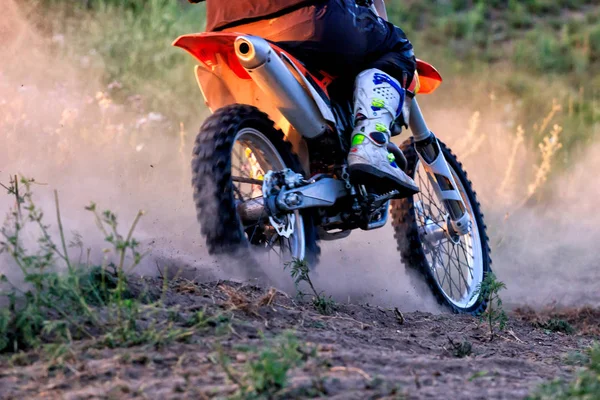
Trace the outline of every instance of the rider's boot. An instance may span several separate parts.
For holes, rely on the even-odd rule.
[[[417,193],[419,189],[413,180],[394,163],[394,156],[386,149],[391,135],[390,130],[393,122],[401,111],[404,100],[405,92],[396,79],[377,69],[370,69],[363,72],[356,78],[354,98],[355,105],[354,109],[355,127],[351,137],[351,147],[348,157],[349,170],[352,181],[359,184],[364,184],[374,188],[380,192],[388,192],[395,189],[401,193],[398,197],[407,197]]]

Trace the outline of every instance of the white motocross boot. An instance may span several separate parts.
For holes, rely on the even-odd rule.
[[[368,69],[359,74],[356,80],[354,98],[355,105],[354,110],[355,126],[351,138],[351,148],[348,156],[349,172],[352,180],[356,183],[368,185],[384,193],[395,189],[400,192],[399,197],[407,197],[417,193],[419,189],[413,180],[396,165],[394,155],[388,152],[387,147],[391,135],[390,128],[397,115],[401,112],[405,93],[398,81],[382,71],[375,69]]]

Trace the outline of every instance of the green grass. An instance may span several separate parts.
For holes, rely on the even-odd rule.
[[[567,334],[572,334],[576,331],[569,322],[559,318],[550,318],[549,320],[536,323],[535,326],[548,331],[553,332],[559,332]]]
[[[421,1],[396,1],[388,3],[390,20],[404,29],[414,44],[418,56],[431,62],[439,68],[445,78],[445,83],[432,101],[442,105],[458,96],[465,106],[477,110],[482,99],[493,92],[501,95],[501,101],[521,104],[514,114],[515,125],[532,126],[543,118],[551,106],[552,99],[556,99],[564,110],[555,122],[564,127],[563,146],[556,160],[563,169],[595,140],[600,123],[600,8],[591,0],[493,0],[426,0]],[[202,31],[204,27],[205,5],[190,5],[184,1],[156,0],[27,0],[26,4],[37,4],[43,18],[33,18],[48,37],[59,34],[64,36],[64,46],[54,46],[57,53],[77,64],[86,59],[83,75],[100,76],[104,85],[119,82],[111,92],[111,99],[125,103],[131,95],[141,95],[146,112],[157,112],[168,117],[167,131],[176,132],[181,121],[187,126],[199,124],[206,111],[193,75],[194,59],[181,50],[171,47],[171,41],[181,34]],[[526,129],[528,147],[534,149],[542,138],[535,136],[534,129]]]
[[[511,116],[515,126],[531,127],[543,119],[551,107],[553,98],[564,108],[554,121],[564,128],[563,145],[556,159],[557,171],[568,167],[597,137],[600,124],[600,31],[600,7],[592,1],[518,1],[514,0],[496,1],[471,1],[465,0],[449,1],[428,0],[422,1],[391,2],[388,6],[391,21],[403,28],[415,46],[417,56],[435,65],[445,78],[443,86],[430,101],[443,107],[449,102],[460,101],[463,107],[478,111],[483,98],[494,92],[502,103],[520,104]],[[534,129],[526,129],[526,143],[534,150],[542,138]]]
[[[261,349],[253,348],[247,349],[246,354],[249,358],[240,372],[231,366],[231,361],[220,348],[218,352],[218,361],[228,377],[239,389],[232,398],[247,399],[277,398],[288,385],[288,374],[293,368],[298,367],[307,361],[309,356],[315,357],[315,352],[308,353],[301,351],[299,341],[293,334],[289,332],[273,339],[267,340]]]
[[[182,1],[166,0],[89,0],[89,7],[84,7],[85,0],[28,0],[33,8],[38,10],[37,17],[32,17],[42,30],[53,35],[64,35],[64,45],[54,50],[77,65],[84,63],[83,75],[100,76],[105,85],[118,81],[118,89],[111,92],[114,98],[123,102],[131,95],[141,95],[147,112],[159,112],[173,120],[173,130],[177,130],[179,122],[198,122],[198,118],[205,108],[193,74],[194,59],[182,50],[170,45],[179,35],[203,31],[205,24],[205,10],[203,6],[195,6]]]
[[[58,197],[55,192],[55,216],[59,234],[56,240],[50,233],[52,228],[47,217],[35,201],[33,194],[34,180],[14,177],[9,184],[2,186],[14,200],[14,205],[0,229],[0,252],[8,255],[19,269],[22,283],[15,283],[4,275],[0,275],[0,330],[0,353],[14,353],[36,349],[45,344],[68,344],[79,339],[90,339],[102,346],[114,347],[144,345],[158,347],[176,340],[185,340],[195,332],[207,328],[208,317],[189,319],[184,323],[176,323],[181,317],[177,310],[163,307],[161,299],[154,299],[145,291],[132,292],[128,280],[129,274],[139,263],[144,255],[139,252],[139,244],[133,236],[137,224],[143,213],[139,213],[125,233],[121,232],[116,214],[108,210],[100,212],[94,203],[85,208],[92,214],[106,245],[101,266],[90,265],[89,259],[83,261],[84,246],[80,238],[68,241],[64,234]],[[36,237],[35,243],[31,243],[31,237]],[[177,318],[164,318],[167,314]]]
[[[535,392],[528,397],[529,400],[539,400],[596,399],[600,398],[600,346],[596,344],[589,348],[582,360],[583,364],[572,381],[568,382],[563,380],[555,380],[540,386]]]

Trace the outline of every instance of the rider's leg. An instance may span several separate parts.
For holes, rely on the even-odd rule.
[[[391,138],[392,126],[396,120],[396,128],[408,124],[408,115],[403,112],[403,106],[407,98],[405,88],[409,88],[413,80],[416,64],[412,45],[401,29],[375,15],[369,8],[356,6],[355,0],[329,0],[326,12],[321,17],[323,22],[316,25],[315,33],[320,41],[302,45],[309,56],[308,60],[317,60],[325,69],[334,73],[349,73],[356,76],[354,94],[354,110],[355,126],[351,139],[351,147],[348,159],[350,176],[354,181],[379,187],[382,191],[399,190],[402,196],[409,196],[417,192],[418,188],[412,179],[396,165],[392,156],[387,149],[387,144]]]
[[[416,64],[411,44],[402,30],[390,23],[380,18],[367,7],[357,6],[355,0],[323,0],[311,6],[300,9],[274,19],[237,27],[231,29],[265,37],[273,41],[303,61],[311,70],[323,70],[338,77],[354,79],[357,75],[355,92],[357,128],[353,133],[354,145],[349,157],[352,177],[359,181],[369,179],[370,184],[377,182],[386,190],[396,188],[408,196],[416,190],[414,182],[389,159],[385,144],[390,140],[390,125],[397,117],[405,97],[404,90],[412,81]],[[375,110],[374,102],[383,104],[380,110]],[[381,77],[374,81],[376,72]],[[387,98],[379,95],[385,91]]]
[[[402,196],[409,196],[418,192],[418,188],[412,179],[396,165],[393,155],[387,151],[387,145],[390,140],[392,125],[397,117],[401,118],[402,107],[406,96],[404,88],[397,80],[379,69],[368,69],[359,74],[356,80],[354,98],[355,103],[354,108],[355,125],[351,138],[351,148],[348,156],[349,170],[352,180],[358,183],[367,183],[371,186],[378,187],[382,191],[399,190]]]

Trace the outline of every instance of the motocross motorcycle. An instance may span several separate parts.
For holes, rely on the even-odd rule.
[[[353,126],[352,91],[353,83],[334,78],[325,71],[308,70],[302,62],[266,39],[241,33],[219,32],[183,35],[173,45],[185,49],[200,62],[194,71],[206,104],[212,113],[204,123],[196,139],[192,160],[194,193],[198,219],[210,253],[215,254],[230,252],[250,245],[265,252],[271,252],[285,260],[300,259],[316,265],[320,252],[318,241],[345,239],[354,229],[371,230],[381,228],[391,219],[401,260],[414,278],[424,280],[440,303],[459,313],[480,314],[488,304],[478,290],[484,278],[490,271],[491,259],[483,216],[475,193],[463,167],[451,150],[430,131],[414,95],[434,93],[443,80],[434,66],[420,60],[410,95],[406,96],[404,113],[413,136],[399,147],[391,142],[387,150],[395,156],[395,161],[419,186],[420,192],[409,198],[398,199],[398,190],[382,193],[367,185],[356,184],[350,179],[346,162]]]

